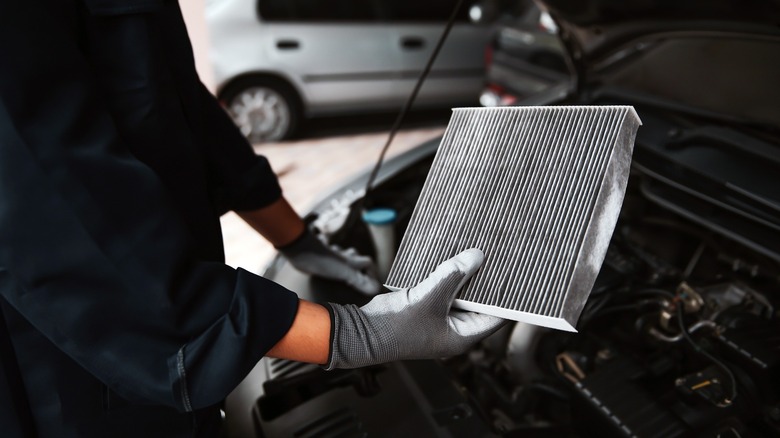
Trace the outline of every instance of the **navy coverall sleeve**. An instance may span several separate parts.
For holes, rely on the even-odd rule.
[[[264,207],[281,197],[281,188],[265,157],[255,155],[244,136],[238,130],[214,97],[201,85],[200,95],[201,99],[200,106],[204,113],[203,128],[205,151],[215,179],[222,188],[221,205],[222,213],[229,210],[244,211]]]
[[[3,298],[64,352],[122,396],[147,403],[170,405],[186,411],[214,404],[226,396],[290,327],[297,308],[297,296],[277,284],[242,270],[235,270],[223,264],[200,261],[192,256],[193,239],[170,202],[156,174],[128,153],[92,84],[94,80],[65,21],[38,0],[0,2],[0,228],[0,292]]]

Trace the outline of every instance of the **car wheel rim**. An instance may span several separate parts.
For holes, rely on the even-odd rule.
[[[288,130],[291,122],[290,108],[288,103],[281,94],[274,90],[266,87],[252,87],[241,92],[232,100],[229,107],[232,118],[243,134],[252,142],[277,141],[282,139]]]

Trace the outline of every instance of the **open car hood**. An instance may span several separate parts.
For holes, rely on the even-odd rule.
[[[780,47],[780,0],[730,0],[653,1],[643,0],[539,0],[540,7],[547,9],[559,25],[559,34],[567,51],[578,94],[618,92],[637,95],[635,101],[649,98],[688,108],[688,112],[707,117],[712,121],[758,128],[775,136],[780,130],[780,87],[776,87],[776,78],[780,76],[780,63],[776,62]]]
[[[697,31],[710,32],[714,31],[747,33],[759,36],[780,36],[780,2],[776,0],[691,0],[687,1],[671,0],[583,0],[579,1],[559,0],[537,0],[558,22],[564,37],[571,40],[577,51],[573,56],[596,60],[643,36],[683,31],[688,32]]]
[[[646,174],[645,196],[719,233],[726,235],[776,260],[780,260],[780,199],[777,194],[780,156],[780,88],[776,85],[780,72],[780,0],[702,0],[678,1],[660,0],[538,0],[555,20],[575,74],[576,98],[588,104],[633,104],[645,123],[638,136],[633,166]]]

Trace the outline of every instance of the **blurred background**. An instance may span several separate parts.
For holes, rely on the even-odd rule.
[[[453,13],[455,22],[388,154],[388,158],[443,133],[452,107],[509,105],[568,79],[553,21],[530,1],[463,1],[456,12],[457,0],[379,0],[369,1],[337,0],[325,2],[306,0],[193,0],[180,3],[190,33],[200,78],[215,95],[258,153],[267,156],[278,175],[285,194],[299,213],[305,213],[311,205],[353,175],[374,165],[396,118],[406,102]],[[227,264],[258,273],[273,254],[273,248],[231,212],[222,218]]]

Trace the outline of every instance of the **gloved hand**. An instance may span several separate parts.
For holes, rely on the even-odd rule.
[[[335,246],[328,246],[306,229],[303,235],[290,244],[277,249],[298,270],[305,273],[325,278],[344,282],[363,294],[374,295],[380,291],[381,285],[375,278],[365,273],[371,271],[372,262],[369,257],[359,255],[354,249],[344,250]]]
[[[469,249],[439,265],[435,271],[419,284],[411,288],[377,296],[364,306],[329,304],[332,320],[331,349],[327,369],[360,367],[397,360],[437,358],[463,353],[474,344],[499,329],[506,320],[493,316],[451,309],[451,305],[461,287],[479,268],[485,256],[479,249]]]

